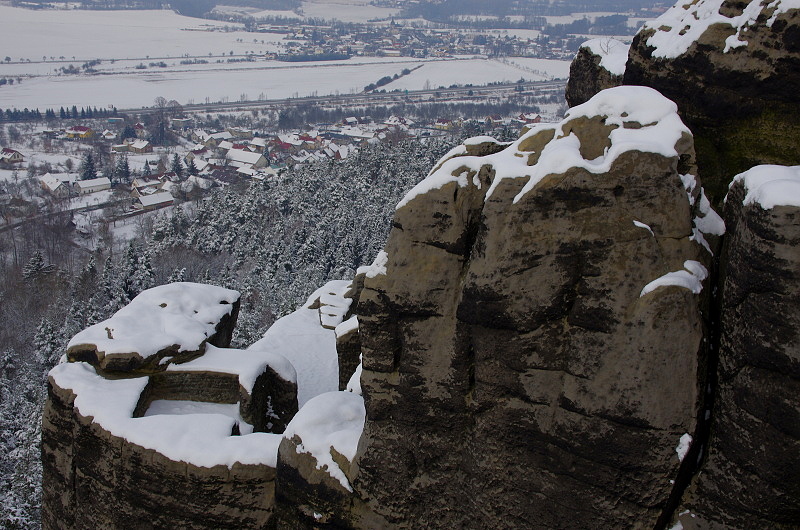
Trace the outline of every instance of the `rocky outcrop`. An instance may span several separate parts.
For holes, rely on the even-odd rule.
[[[570,107],[584,103],[596,94],[605,89],[622,85],[629,47],[621,42],[610,38],[589,40],[581,46],[570,66],[570,73],[566,88],[565,98]]]
[[[728,227],[722,263],[722,295],[718,385],[713,413],[714,421],[707,449],[709,458],[686,495],[681,513],[688,510],[695,520],[702,519],[708,524],[753,528],[795,528],[800,520],[800,352],[800,168],[760,166],[736,177],[726,200],[725,216]]]
[[[235,322],[239,293],[208,285],[176,283],[147,290],[110,319],[79,333],[73,341],[72,360],[55,367],[49,375],[48,398],[43,417],[42,453],[44,482],[42,518],[43,528],[172,528],[264,527],[273,512],[276,453],[283,431],[298,409],[296,375],[291,362],[273,352],[226,349]]]
[[[363,359],[362,385],[367,419],[355,460],[352,487],[369,512],[392,526],[491,527],[652,527],[670,495],[680,464],[675,449],[683,435],[695,432],[704,364],[702,284],[708,252],[693,239],[693,205],[701,204],[699,185],[687,191],[681,177],[693,171],[692,140],[670,103],[649,89],[625,87],[605,91],[584,106],[573,108],[562,124],[534,127],[509,147],[482,137],[454,150],[399,204],[388,244],[367,275],[358,310]],[[637,142],[643,138],[657,139],[657,146]]]
[[[797,95],[800,90],[800,11],[795,3],[776,0],[703,0],[692,2],[679,2],[661,17],[646,24],[633,41],[624,78],[624,84],[650,86],[677,103],[682,118],[694,134],[700,173],[713,202],[719,204],[726,191],[731,177],[758,164],[778,164],[791,165],[800,163],[800,126],[796,118],[800,111]]]

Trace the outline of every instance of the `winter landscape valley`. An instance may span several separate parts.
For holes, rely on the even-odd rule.
[[[800,528],[800,35],[800,0],[588,0],[512,0],[490,4],[468,0],[94,0],[64,2],[0,0],[0,528],[653,528],[657,529]]]

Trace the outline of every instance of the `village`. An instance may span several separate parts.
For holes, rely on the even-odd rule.
[[[26,220],[59,212],[69,212],[69,221],[80,235],[95,235],[99,224],[115,223],[166,207],[205,199],[217,187],[245,185],[254,180],[276,179],[291,167],[313,163],[335,163],[351,156],[371,144],[457,135],[463,130],[490,131],[501,127],[516,131],[524,125],[541,122],[542,116],[535,111],[511,116],[490,115],[478,120],[441,118],[416,122],[408,117],[393,115],[381,120],[365,115],[348,116],[335,123],[319,123],[294,130],[267,131],[232,125],[214,128],[198,126],[201,115],[194,117],[186,113],[140,116],[141,120],[134,121],[129,117],[115,116],[99,119],[60,120],[82,124],[58,126],[51,120],[45,123],[16,123],[0,129],[0,231],[18,226]]]

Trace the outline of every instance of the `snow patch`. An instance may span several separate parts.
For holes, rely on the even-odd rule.
[[[621,86],[602,91],[587,102],[569,110],[564,120],[558,124],[536,124],[517,140],[501,151],[487,156],[459,156],[441,161],[430,174],[407,193],[395,209],[400,209],[418,196],[453,182],[464,188],[471,182],[467,177],[470,173],[478,173],[484,165],[494,169],[494,178],[486,194],[487,201],[501,181],[511,178],[527,178],[527,182],[512,202],[516,203],[548,175],[561,174],[572,168],[581,168],[595,174],[607,173],[621,153],[636,151],[658,154],[667,157],[678,156],[675,146],[684,134],[692,134],[677,115],[677,105],[651,88],[636,86]],[[602,117],[605,124],[618,126],[609,135],[611,145],[604,154],[592,160],[585,160],[580,152],[581,141],[574,133],[564,133],[571,121],[582,117],[591,118]],[[544,146],[535,165],[527,165],[529,151],[520,150],[520,145],[533,136],[546,131],[553,131],[554,139]],[[628,123],[637,123],[638,127],[625,128]],[[471,143],[484,141],[480,136]]]
[[[277,450],[282,435],[266,433],[255,433],[238,436],[230,436],[238,421],[229,415],[216,411],[211,413],[159,414],[137,418],[131,417],[141,394],[148,382],[148,377],[109,380],[98,375],[93,367],[85,362],[57,364],[49,373],[57,387],[71,391],[76,395],[74,405],[83,417],[92,417],[93,421],[112,434],[139,446],[157,451],[172,460],[185,462],[201,467],[224,465],[231,468],[236,462],[253,465],[263,464],[273,467],[277,465]]]
[[[646,224],[636,220],[633,220],[633,224],[637,227],[642,228],[647,230],[654,236],[653,230],[652,230],[650,226]]]
[[[239,299],[239,292],[210,285],[184,282],[176,282],[143,291],[126,306],[118,311],[109,319],[94,325],[76,334],[68,343],[68,349],[80,345],[95,345],[99,355],[129,354],[135,352],[145,359],[170,346],[177,345],[181,351],[198,351],[206,339],[215,333],[217,325],[223,317],[231,314],[233,303]]]
[[[622,76],[625,71],[630,45],[612,38],[598,38],[582,43],[581,48],[586,48],[596,55],[601,57],[600,66],[615,76]]]
[[[789,206],[800,207],[800,166],[759,165],[734,177],[731,186],[737,182],[741,182],[745,189],[744,205],[757,204],[763,209],[771,209],[777,206]]]
[[[692,436],[685,432],[681,437],[678,445],[675,449],[678,457],[681,462],[683,461],[690,448],[692,441]]]
[[[647,45],[654,48],[652,56],[662,58],[676,58],[683,54],[714,24],[723,24],[729,26],[733,32],[725,41],[724,53],[747,45],[748,28],[755,23],[762,12],[772,14],[766,25],[770,28],[779,15],[793,9],[800,9],[800,0],[773,0],[753,1],[748,4],[740,15],[732,17],[723,16],[719,11],[725,0],[702,0],[693,2],[683,1],[677,3],[658,18],[648,22],[643,26],[642,31],[650,29],[655,30],[654,34],[648,38]]]
[[[688,260],[684,262],[685,270],[670,272],[652,281],[645,286],[640,293],[640,297],[644,296],[660,287],[667,286],[675,286],[688,289],[695,294],[699,294],[702,290],[702,281],[706,279],[708,275],[708,271],[703,265],[696,261],[692,260]]]
[[[361,377],[363,370],[363,362],[360,362],[355,371],[349,380],[347,384],[346,389],[348,392],[352,392],[359,395],[363,395],[361,387]]]
[[[298,453],[309,453],[317,460],[317,468],[325,471],[340,482],[349,491],[353,491],[345,474],[333,459],[331,452],[332,448],[350,461],[354,459],[360,437],[363,431],[365,419],[364,399],[358,394],[350,392],[329,392],[318,396],[309,401],[295,416],[286,428],[283,437],[291,440],[294,436],[298,436],[302,442],[297,446]]]
[[[294,367],[286,358],[277,353],[254,350],[247,350],[218,348],[212,345],[207,345],[204,355],[191,361],[181,364],[172,364],[167,367],[167,371],[189,372],[194,371],[213,372],[237,374],[240,384],[247,392],[251,393],[256,380],[268,367],[275,371],[285,381],[297,383],[297,375]]]
[[[387,271],[386,266],[388,262],[388,253],[382,250],[377,255],[371,266],[359,268],[358,273],[365,273],[367,278],[374,278],[380,275],[386,275]]]
[[[338,325],[334,330],[336,338],[338,338],[348,334],[359,329],[359,325],[357,315],[352,316],[352,317]]]
[[[338,390],[338,357],[334,330],[321,327],[319,310],[309,308],[325,294],[346,292],[351,282],[344,280],[331,281],[311,295],[303,307],[277,321],[269,328],[261,339],[250,346],[247,350],[278,354],[288,360],[296,370],[298,391],[298,404],[300,408],[312,398],[322,393]],[[340,304],[346,304],[343,298]]]

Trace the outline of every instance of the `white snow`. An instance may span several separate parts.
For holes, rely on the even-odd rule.
[[[695,294],[699,294],[702,290],[702,281],[706,279],[708,275],[708,271],[703,265],[696,261],[692,260],[688,260],[684,262],[684,270],[670,272],[652,281],[645,286],[640,293],[640,297],[644,296],[660,287],[667,286],[675,286],[688,289]]]
[[[387,271],[386,266],[388,262],[388,254],[382,250],[377,255],[371,266],[359,267],[357,274],[365,273],[367,278],[374,278],[380,275],[386,275]],[[425,182],[426,179],[421,182]]]
[[[143,291],[128,304],[109,319],[94,325],[76,334],[68,343],[68,348],[79,345],[95,345],[99,355],[111,356],[117,354],[137,353],[143,358],[154,355],[160,350],[176,345],[183,351],[198,351],[206,339],[214,334],[216,326],[223,317],[231,313],[232,303],[239,299],[239,292],[209,285],[184,282],[176,282]]]
[[[525,178],[529,180],[512,202],[517,203],[543,179],[549,175],[561,174],[572,168],[582,168],[594,174],[608,172],[618,157],[623,153],[634,150],[670,157],[679,156],[674,147],[683,134],[692,134],[677,115],[677,105],[651,88],[636,86],[621,86],[602,91],[584,104],[571,108],[560,124],[537,124],[503,151],[483,157],[461,156],[442,161],[435,171],[409,191],[395,208],[401,209],[417,196],[439,188],[450,182],[456,182],[463,187],[468,185],[467,172],[477,172],[485,165],[489,165],[495,170],[495,176],[486,196],[487,200],[504,178]],[[618,126],[610,134],[611,146],[599,157],[593,160],[585,160],[580,152],[581,142],[574,133],[564,134],[572,119],[583,117],[591,118],[600,116],[606,124]],[[528,153],[519,150],[520,143],[545,130],[553,130],[555,138],[544,147],[536,164],[527,166]],[[625,123],[637,122],[641,127],[625,128]]]
[[[248,350],[260,351],[279,354],[289,360],[296,370],[298,390],[298,404],[301,409],[308,400],[322,393],[338,390],[338,355],[336,350],[335,333],[333,329],[326,329],[321,326],[319,313],[317,309],[308,308],[325,293],[346,291],[350,281],[337,280],[327,284],[311,295],[303,307],[277,321],[268,329],[263,338],[250,346]]]
[[[131,418],[141,393],[148,381],[147,377],[108,380],[98,375],[93,367],[85,363],[63,363],[50,370],[50,376],[60,388],[71,390],[76,396],[74,405],[83,417],[92,417],[93,421],[112,434],[147,449],[152,449],[175,461],[181,461],[202,467],[224,465],[230,468],[237,462],[244,464],[264,464],[275,467],[281,435],[265,433],[255,433],[239,436],[231,436],[231,431],[238,421],[227,414],[214,413],[192,414],[159,414],[138,418]]]
[[[582,44],[581,48],[586,48],[596,55],[601,56],[600,66],[615,76],[621,76],[624,74],[630,46],[618,40],[611,38],[599,38],[590,40]]]
[[[324,327],[334,329],[341,324],[353,300],[344,296],[350,289],[350,284],[337,283],[339,284],[328,284],[329,289],[322,291],[319,297],[320,305],[319,311],[320,317],[320,322]]]
[[[363,363],[360,362],[355,371],[347,383],[346,390],[357,394],[362,396],[361,381],[361,377],[363,370]]]
[[[355,456],[359,439],[363,431],[365,416],[364,400],[360,395],[352,392],[329,392],[318,396],[308,401],[287,426],[283,436],[289,440],[297,434],[301,441],[297,448],[298,453],[310,453],[316,460],[318,469],[324,470],[343,485],[349,491],[353,491],[343,471],[334,461],[330,451],[332,447],[351,462]]]
[[[243,420],[240,414],[239,404],[224,404],[205,402],[178,400],[153,400],[143,416],[166,415],[216,414],[218,414],[229,417],[237,421],[241,434],[251,434],[253,431],[253,426]]]
[[[762,12],[771,16],[766,24],[770,28],[778,16],[791,9],[800,9],[800,0],[773,0],[753,1],[748,4],[741,15],[728,18],[718,12],[725,0],[704,0],[695,2],[680,1],[655,20],[646,23],[641,30],[656,29],[655,33],[646,41],[648,45],[654,47],[653,56],[664,58],[675,58],[686,52],[706,31],[712,24],[723,24],[729,26],[734,33],[726,39],[725,52],[747,45],[748,29]]]
[[[341,337],[359,329],[359,325],[357,315],[353,315],[352,317],[345,321],[335,327],[334,331],[337,338]]]
[[[296,382],[297,374],[292,364],[284,357],[276,353],[253,350],[230,349],[218,348],[212,345],[207,345],[204,354],[196,359],[182,364],[171,364],[167,367],[167,371],[203,371],[236,374],[238,375],[240,385],[251,394],[256,380],[269,366],[285,381]]]
[[[633,223],[636,227],[642,228],[647,230],[652,234],[650,235],[654,235],[654,234],[650,226],[646,224],[636,220],[634,220]]]
[[[692,437],[689,433],[684,433],[681,437],[678,445],[675,450],[680,461],[683,461],[685,457],[688,452],[692,442]]]
[[[736,175],[731,183],[741,182],[745,189],[744,205],[757,204],[763,209],[771,209],[777,206],[789,206],[800,207],[800,166],[760,165],[740,174]]]

